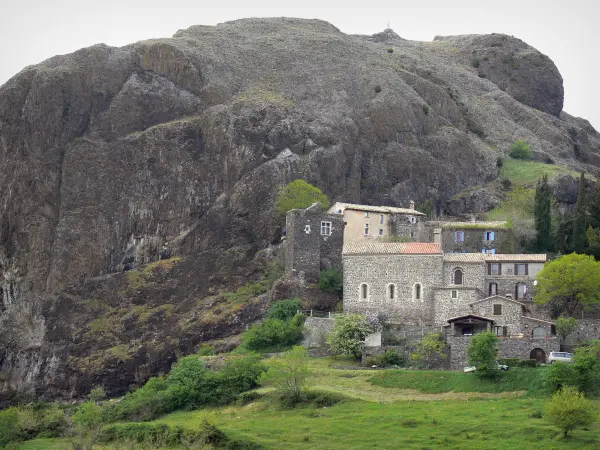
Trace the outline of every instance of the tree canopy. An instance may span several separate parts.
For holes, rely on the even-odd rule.
[[[535,292],[534,301],[541,304],[552,303],[559,307],[559,309],[566,312],[568,316],[572,316],[576,309],[580,306],[600,305],[600,262],[595,261],[592,256],[573,253],[547,263],[537,276],[538,285]]]
[[[276,211],[279,216],[284,216],[289,210],[296,209],[306,208],[319,201],[324,209],[330,207],[330,200],[319,188],[312,185],[301,179],[297,179],[286,186],[282,188],[278,194],[276,202]]]
[[[348,354],[353,355],[356,359],[360,359],[364,350],[366,337],[375,332],[375,328],[369,323],[364,315],[358,314],[340,314],[335,317],[334,329],[328,337],[328,343],[333,354],[337,355],[342,354]]]
[[[535,227],[537,234],[537,249],[541,251],[553,250],[553,243],[551,233],[552,226],[551,221],[551,213],[552,195],[550,187],[548,184],[548,178],[547,174],[544,174],[540,181],[539,179],[535,193],[534,215],[535,221]]]

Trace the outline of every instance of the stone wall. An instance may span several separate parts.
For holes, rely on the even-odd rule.
[[[559,351],[559,342],[558,338],[544,339],[512,338],[500,338],[499,345],[499,358],[509,358],[530,359],[531,351],[537,348],[543,349],[547,357],[551,351]],[[451,370],[462,370],[467,364],[467,350],[471,337],[448,337],[447,341],[450,347],[450,366]]]
[[[302,345],[307,348],[313,348],[320,347],[325,343],[327,334],[328,334],[333,330],[334,324],[334,318],[325,318],[307,317],[304,324],[305,330],[304,337]]]
[[[508,230],[500,228],[490,228],[480,227],[475,224],[471,227],[459,227],[455,228],[443,227],[441,237],[442,248],[445,253],[481,253],[484,248],[488,250],[495,249],[497,253],[514,253],[514,244],[512,236]],[[424,236],[428,242],[433,242],[433,230],[440,227],[440,222],[426,222]],[[464,233],[464,241],[460,242],[455,241],[455,232],[460,232]],[[485,238],[488,231],[494,232],[494,240],[486,240]]]
[[[574,333],[568,336],[564,344],[571,349],[576,346],[587,340],[592,339],[600,339],[600,320],[596,319],[578,319],[578,330]]]
[[[487,264],[485,268],[485,291],[486,295],[489,295],[489,283],[497,283],[497,294],[502,296],[511,295],[512,299],[516,299],[516,288],[517,284],[524,284],[527,286],[525,300],[532,300],[533,287],[533,283],[537,274],[543,267],[545,263],[528,263],[528,275],[525,276],[521,275],[518,276],[514,275],[514,263],[510,262],[502,262],[502,270],[501,275],[490,275]]]
[[[422,325],[430,324],[434,294],[434,290],[442,276],[442,255],[364,255],[358,256],[352,255],[343,257],[344,273],[344,311],[362,313],[373,316],[384,313],[392,319],[399,317],[407,324]],[[360,287],[365,282],[368,287],[368,295],[366,300],[361,299]],[[421,300],[414,299],[414,288],[416,283],[421,285]],[[389,299],[387,287],[391,284],[395,284],[395,299]]]
[[[452,262],[444,261],[444,267],[443,280],[437,284],[446,287],[454,286],[454,280],[455,270],[460,269],[463,273],[462,286],[466,286],[480,289],[483,293],[484,283],[485,266],[483,261],[471,262]]]
[[[390,235],[400,237],[409,238],[416,242],[433,242],[433,240],[426,241],[422,240],[424,227],[423,222],[421,222],[421,216],[414,216],[403,214],[393,214],[390,219],[389,224]]]
[[[470,314],[471,310],[470,304],[482,298],[482,294],[480,290],[464,286],[457,286],[455,287],[440,288],[436,290],[434,298],[433,325],[438,326],[443,326],[448,324],[448,319],[465,315]],[[452,292],[454,289],[457,294],[457,298],[452,298]]]
[[[520,303],[501,297],[497,296],[476,302],[472,307],[473,314],[486,317],[494,320],[494,326],[507,327],[508,335],[516,335],[524,332],[524,328],[521,319],[523,315],[523,307]],[[501,315],[494,315],[494,305],[501,305]]]
[[[343,218],[337,215],[332,215],[322,212],[320,204],[303,210],[291,210],[286,216],[286,258],[285,271],[287,276],[294,277],[313,282],[319,279],[320,270],[331,268],[342,271],[342,265],[341,257],[343,246],[344,224]],[[321,235],[321,225],[322,221],[331,222],[331,235]]]

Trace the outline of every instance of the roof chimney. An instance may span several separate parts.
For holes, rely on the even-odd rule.
[[[412,199],[411,201],[410,199],[409,206],[410,204],[409,209],[414,210],[415,208],[415,203]]]
[[[441,232],[442,232],[441,228],[435,228],[433,231],[433,242],[436,243],[441,244]]]

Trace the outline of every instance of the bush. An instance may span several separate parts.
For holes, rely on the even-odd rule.
[[[575,350],[573,358],[573,368],[576,373],[578,389],[588,395],[597,394],[600,389],[600,340],[591,341],[588,346],[581,347]]]
[[[44,437],[49,438],[62,436],[65,432],[67,428],[67,419],[64,410],[59,405],[55,404],[50,407],[42,411],[39,437]]]
[[[328,292],[334,292],[341,293],[343,288],[343,276],[341,272],[334,269],[328,269],[320,272],[319,284],[319,288],[323,291]]]
[[[101,386],[96,386],[91,390],[89,396],[88,394],[88,399],[91,401],[96,402],[104,400],[106,398],[106,394],[104,388]]]
[[[533,359],[529,359],[525,360],[520,360],[518,364],[519,367],[530,367],[534,368],[538,366],[538,364],[537,360]]]
[[[501,364],[502,364],[506,365],[510,367],[517,367],[520,365],[521,361],[520,359],[516,358],[505,358],[497,360]]]
[[[517,140],[511,147],[509,153],[510,157],[517,159],[529,160],[532,158],[533,154],[528,143],[522,140]]]
[[[555,362],[546,369],[544,379],[544,384],[550,392],[555,392],[566,386],[577,386],[577,376],[573,365],[562,362]]]
[[[370,356],[366,357],[364,361],[364,365],[369,367],[374,366],[382,367],[397,366],[404,366],[406,362],[406,356],[402,353],[391,349],[387,349],[383,354]]]
[[[323,209],[329,208],[330,204],[329,198],[318,188],[310,184],[303,180],[299,179],[290,183],[279,191],[276,201],[276,214],[281,217],[285,216],[287,212],[293,209],[301,209],[306,208],[319,201]]]
[[[562,429],[564,435],[566,438],[573,429],[590,425],[597,419],[597,415],[592,404],[589,400],[585,399],[584,394],[579,392],[576,387],[567,386],[555,393],[550,401],[546,403],[544,418],[554,425]]]
[[[418,343],[416,351],[411,356],[412,360],[416,362],[420,365],[428,369],[429,369],[441,363],[441,361],[447,358],[446,349],[446,342],[440,333],[431,333],[427,335]]]
[[[199,356],[212,356],[216,354],[215,349],[211,344],[202,343],[196,354]]]
[[[293,405],[301,401],[308,386],[308,379],[312,373],[308,366],[308,352],[304,347],[296,346],[290,350],[283,353],[281,359],[272,361],[268,371],[262,374],[260,379],[261,383],[265,382],[273,384],[281,399],[287,404]]]
[[[264,396],[260,393],[255,391],[250,391],[248,392],[242,392],[238,397],[236,404],[240,406],[243,406],[253,402],[261,399]]]
[[[510,179],[506,178],[502,178],[501,183],[502,187],[507,190],[512,188],[512,182]]]
[[[289,322],[274,318],[268,318],[263,323],[255,325],[248,330],[244,337],[243,346],[249,350],[275,350],[291,346],[301,341],[303,337],[303,329],[304,315],[298,314]]]
[[[499,375],[499,371],[497,366],[498,346],[498,337],[493,332],[486,332],[475,335],[471,338],[469,346],[467,350],[469,365],[476,367],[476,375],[483,378],[492,378]]]
[[[348,354],[353,355],[356,359],[360,359],[364,350],[365,342],[365,338],[375,331],[374,327],[369,324],[366,317],[360,314],[340,314],[335,317],[334,328],[328,337],[327,342],[330,347],[331,352],[335,355]]]
[[[381,86],[379,85],[375,85],[374,88],[375,93],[380,93],[382,90]]]
[[[278,301],[272,304],[269,308],[266,315],[267,318],[273,318],[278,319],[284,321],[290,321],[303,307],[302,301],[298,297],[293,299],[286,299]]]
[[[15,441],[20,439],[20,435],[19,430],[17,408],[9,408],[4,410],[0,411],[0,446],[4,446],[10,442]]]

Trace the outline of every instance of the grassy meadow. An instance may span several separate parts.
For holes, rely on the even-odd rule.
[[[261,397],[247,404],[189,411],[178,411],[160,418],[154,422],[191,428],[199,427],[206,418],[233,439],[248,439],[267,449],[405,449],[600,449],[600,422],[587,429],[576,430],[571,438],[565,439],[558,430],[542,418],[543,405],[547,398],[541,394],[541,378],[544,368],[513,368],[498,382],[480,380],[472,374],[442,371],[380,370],[349,369],[356,363],[349,358],[311,358],[312,377],[311,388],[342,400],[327,407],[314,402],[291,409],[281,408],[270,386],[264,386],[257,390]],[[15,448],[26,450],[69,448],[67,441],[39,439],[26,442]],[[144,450],[151,450],[152,446],[144,445]],[[594,400],[597,406],[600,412],[600,401]],[[349,367],[340,370],[334,366]]]

